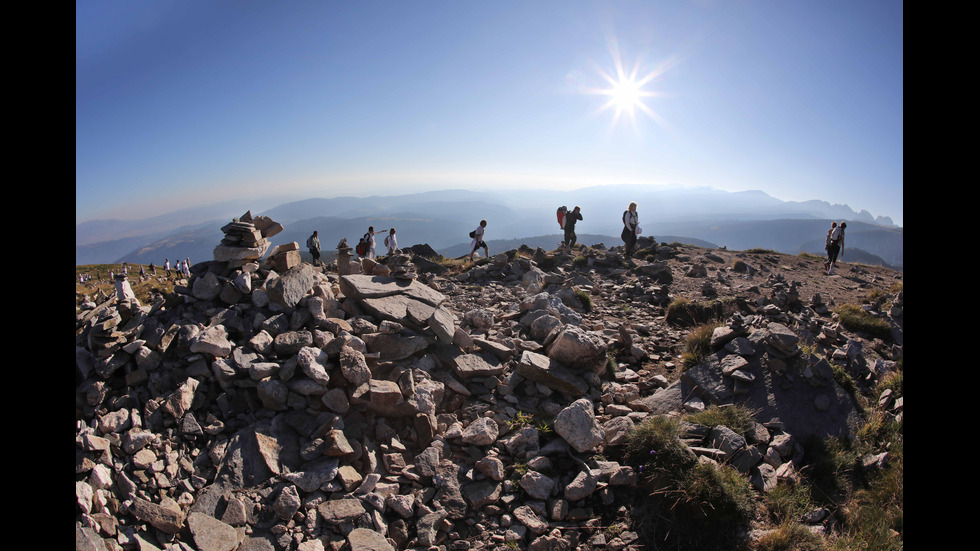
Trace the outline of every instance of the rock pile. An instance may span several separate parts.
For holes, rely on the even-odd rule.
[[[282,225],[264,216],[252,217],[250,211],[221,228],[224,235],[220,243],[214,250],[213,256],[215,261],[224,262],[239,266],[246,263],[256,261],[264,256],[270,245],[268,239],[282,231]]]
[[[107,301],[78,315],[76,337],[76,548],[214,550],[469,549],[636,549],[637,534],[627,530],[614,537],[601,529],[603,514],[617,514],[639,474],[615,459],[633,427],[649,417],[741,401],[768,407],[749,439],[721,427],[684,426],[692,453],[736,466],[764,492],[780,477],[792,477],[801,452],[797,436],[852,422],[852,412],[824,362],[811,361],[800,349],[798,335],[776,319],[791,318],[787,311],[733,315],[712,337],[713,355],[672,384],[654,368],[671,370],[682,332],[661,323],[672,268],[658,265],[672,253],[661,245],[658,258],[629,272],[615,252],[596,248],[581,256],[501,254],[459,276],[418,279],[407,254],[384,265],[362,262],[334,274],[301,262],[283,269],[231,248],[259,249],[266,236],[247,215],[224,228],[237,237],[219,245],[213,261],[199,264],[180,294],[145,307],[130,300]],[[827,324],[794,313],[793,323],[809,331],[827,327],[826,342],[840,347],[849,368],[861,366],[863,353]],[[781,392],[796,400],[805,392],[813,406],[795,417],[784,411]],[[640,309],[628,315],[618,306],[592,305],[593,299]],[[813,401],[814,387],[826,395],[827,403]],[[818,417],[821,428],[800,419]]]

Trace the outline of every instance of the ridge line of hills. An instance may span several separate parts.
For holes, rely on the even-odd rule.
[[[369,225],[383,231],[394,226],[401,243],[425,243],[444,256],[453,257],[469,253],[469,233],[480,219],[488,220],[488,243],[522,241],[527,244],[543,242],[549,248],[560,239],[558,224],[550,205],[560,198],[566,205],[583,205],[584,220],[578,224],[579,241],[615,246],[619,243],[621,209],[631,200],[637,200],[644,233],[660,240],[739,250],[761,248],[789,254],[807,252],[823,255],[823,237],[832,220],[848,220],[845,254],[855,261],[898,268],[903,265],[903,230],[884,217],[873,218],[866,210],[856,213],[846,205],[832,205],[822,201],[784,202],[760,192],[725,192],[711,189],[645,190],[629,186],[605,186],[567,192],[528,190],[518,193],[452,191],[426,192],[395,196],[316,198],[281,203],[261,211],[252,207],[253,214],[263,214],[282,222],[286,230],[274,239],[273,245],[297,241],[305,251],[305,240],[316,229],[325,252],[331,250],[344,237],[353,245]],[[246,200],[239,200],[192,208],[139,221],[91,221],[76,225],[76,265],[129,262],[161,264],[165,258],[208,258],[220,234],[216,228],[250,209]],[[101,239],[110,234],[116,239]]]

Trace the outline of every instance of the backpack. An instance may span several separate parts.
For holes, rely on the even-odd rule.
[[[564,221],[565,216],[568,211],[566,206],[562,206],[557,209],[557,218],[560,228],[564,229],[565,226]]]
[[[475,230],[468,233],[470,238],[474,238],[476,237],[476,233]]]
[[[363,237],[362,237],[360,241],[356,246],[355,250],[358,256],[364,256],[367,252],[367,243]]]

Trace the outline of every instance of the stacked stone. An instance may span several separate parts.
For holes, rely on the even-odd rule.
[[[215,261],[229,262],[229,267],[236,267],[259,260],[266,252],[271,244],[267,239],[282,231],[282,225],[264,216],[253,218],[249,210],[243,215],[220,229],[225,234],[220,243],[214,250],[213,256]]]
[[[353,248],[348,245],[346,238],[342,238],[337,247],[337,267],[339,275],[347,275],[353,273],[360,273],[352,271],[351,256]]]
[[[406,254],[398,254],[388,257],[387,266],[390,269],[390,277],[401,280],[416,280],[418,276],[416,268],[411,259],[411,256]]]
[[[294,241],[289,243],[278,245],[271,251],[268,258],[265,263],[265,267],[281,273],[286,271],[302,262],[298,243]]]

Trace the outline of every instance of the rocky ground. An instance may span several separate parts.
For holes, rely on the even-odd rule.
[[[712,250],[642,241],[635,259],[624,259],[619,248],[509,251],[458,269],[409,254],[381,263],[363,261],[351,270],[289,262],[285,265],[223,259],[197,264],[175,293],[143,306],[118,283],[116,295],[103,302],[85,302],[76,317],[76,549],[286,550],[355,549],[639,549],[642,543],[630,519],[630,500],[640,476],[620,453],[633,427],[652,415],[676,415],[723,403],[748,403],[759,412],[755,433],[748,440],[721,427],[691,428],[691,446],[703,459],[733,464],[761,493],[796,473],[802,436],[843,434],[853,429],[861,412],[834,380],[831,364],[843,365],[858,381],[868,384],[896,368],[903,352],[902,272],[844,263],[827,276],[821,259],[772,253]],[[855,334],[840,325],[832,310],[842,304],[859,304],[892,327],[890,340]],[[712,316],[723,323],[712,335],[712,354],[692,369],[683,369],[684,342],[692,327]],[[668,307],[683,298],[695,305],[679,312]]]

